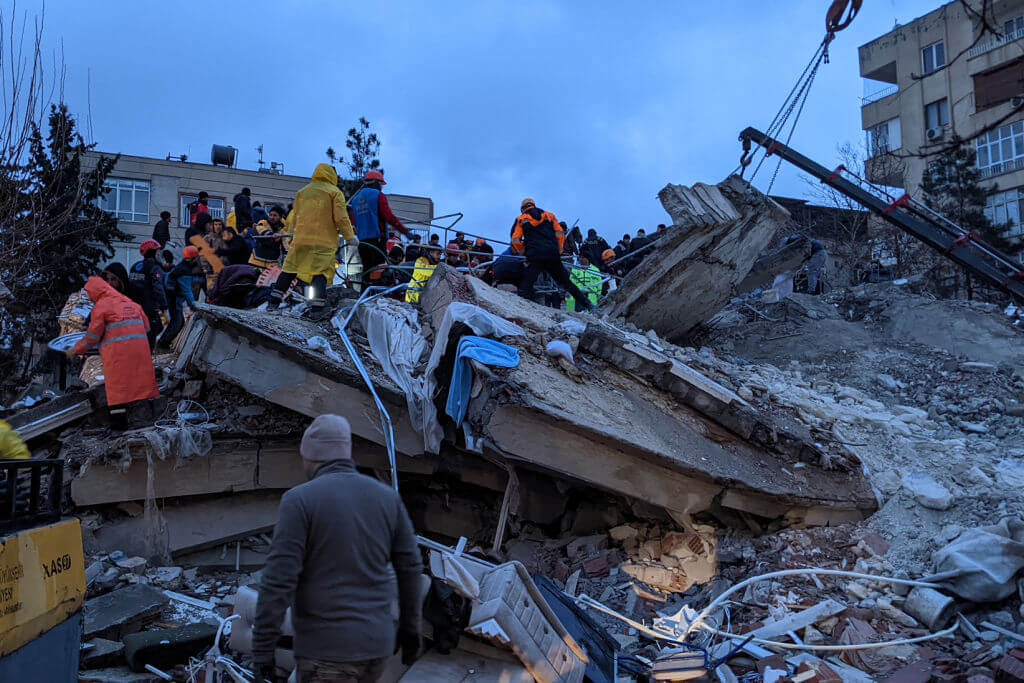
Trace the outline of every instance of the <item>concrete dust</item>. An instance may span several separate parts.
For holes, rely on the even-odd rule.
[[[1024,455],[1024,365],[1024,332],[999,306],[960,301],[938,301],[896,285],[881,284],[836,291],[820,297],[796,294],[790,299],[767,304],[752,297],[736,301],[710,321],[705,339],[721,358],[739,364],[728,374],[747,387],[737,391],[771,403],[793,406],[808,421],[832,432],[861,460],[883,506],[866,524],[893,544],[887,559],[896,567],[922,574],[930,570],[930,554],[953,538],[962,528],[993,523],[1003,516],[1019,514],[1024,507],[1024,494],[1013,478]],[[938,510],[922,505],[906,474],[928,474],[952,498],[947,510]]]

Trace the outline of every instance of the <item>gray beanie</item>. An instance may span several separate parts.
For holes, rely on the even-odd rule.
[[[352,439],[350,424],[346,418],[331,414],[325,414],[317,417],[305,431],[301,441],[300,452],[303,459],[316,462],[324,462],[341,459],[350,460]]]

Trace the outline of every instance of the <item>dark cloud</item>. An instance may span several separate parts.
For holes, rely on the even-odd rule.
[[[439,213],[464,210],[467,230],[504,236],[523,196],[529,195],[570,223],[576,219],[610,236],[666,220],[655,193],[667,182],[717,182],[734,169],[739,157],[738,132],[747,125],[765,127],[821,39],[826,4],[817,0],[760,3],[738,0],[714,3],[393,2],[381,3],[266,2],[84,3],[67,0],[46,3],[47,39],[52,46],[62,43],[67,68],[66,95],[76,113],[85,118],[87,74],[91,81],[91,116],[96,141],[102,150],[155,156],[184,153],[205,161],[211,142],[238,146],[241,166],[255,166],[255,146],[264,144],[265,158],[284,162],[288,173],[308,174],[329,145],[343,149],[346,130],[362,115],[370,119],[383,139],[382,158],[393,191],[431,196]],[[857,46],[893,28],[893,11],[905,22],[935,7],[933,2],[866,3],[862,16],[832,44],[832,63],[823,67],[792,144],[830,165],[838,143],[862,140]],[[784,167],[774,188],[777,193],[803,196],[805,184],[795,171]],[[21,2],[18,10],[35,11],[31,3]]]

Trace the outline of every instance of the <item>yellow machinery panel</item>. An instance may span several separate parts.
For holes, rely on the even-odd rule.
[[[83,544],[79,519],[71,519],[23,531],[0,540],[0,658],[13,651],[59,624],[81,609],[86,591]]]

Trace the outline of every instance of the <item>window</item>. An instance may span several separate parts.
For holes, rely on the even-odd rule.
[[[1019,121],[1011,124],[1007,124],[980,137],[976,141],[977,153],[977,166],[983,177],[987,177],[1016,170],[1024,167],[1024,121]]]
[[[1021,36],[1024,32],[1024,16],[1017,16],[1017,17],[1003,21],[1003,26],[1004,40],[1012,40]]]
[[[926,106],[925,111],[925,124],[928,129],[946,126],[949,124],[948,100],[944,98]]]
[[[104,184],[108,191],[104,197],[100,199],[99,204],[100,208],[114,215],[121,221],[145,223],[149,221],[149,208],[150,186],[149,182],[123,179],[116,179],[108,178]]]
[[[181,227],[189,227],[191,224],[191,216],[187,206],[199,198],[195,195],[181,195],[180,200],[180,207]],[[211,198],[207,201],[210,212],[212,218],[225,218],[225,200],[222,198]]]
[[[922,66],[924,75],[946,66],[945,56],[944,43],[940,41],[926,47],[922,51]]]
[[[884,122],[868,129],[868,148],[872,157],[878,156],[898,149],[902,146],[900,121],[898,117]]]
[[[985,214],[996,227],[1009,226],[1003,234],[1007,237],[1015,237],[1024,235],[1024,226],[1021,221],[1021,205],[1024,200],[1024,188],[1017,188],[1008,191],[998,192],[989,197],[986,204]]]

